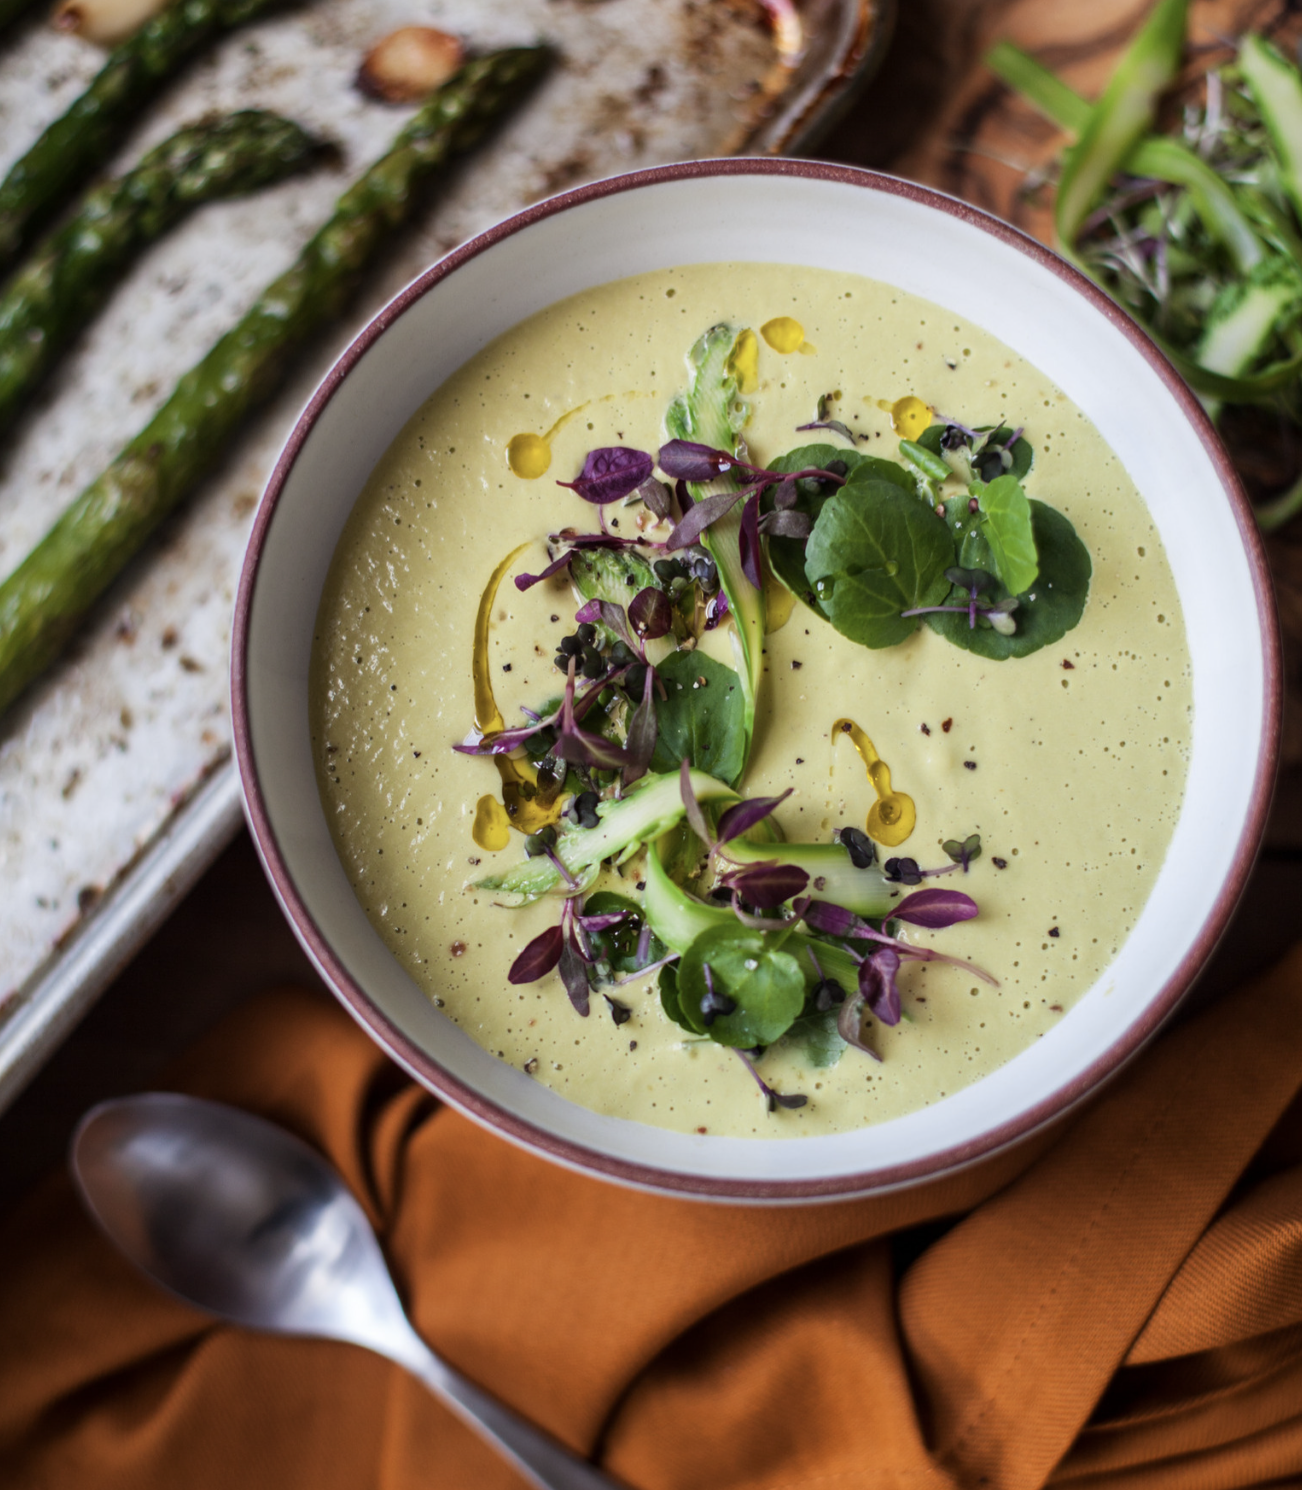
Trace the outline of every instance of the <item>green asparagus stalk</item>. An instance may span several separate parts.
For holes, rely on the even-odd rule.
[[[320,142],[294,123],[269,112],[250,110],[184,128],[143,158],[130,173],[93,189],[72,221],[50,235],[0,295],[0,434],[5,430],[74,337],[100,309],[140,251],[204,201],[256,190],[302,169],[320,152]]]
[[[340,198],[331,217],[303,249],[294,265],[267,288],[246,315],[180,381],[161,409],[97,479],[87,487],[0,589],[0,710],[6,707],[55,658],[91,606],[137,552],[162,519],[193,490],[225,450],[245,415],[278,390],[293,352],[343,308],[376,251],[414,214],[422,185],[455,154],[469,148],[542,71],[548,54],[543,47],[505,49],[468,63],[432,96],[399,134],[391,149]]]
[[[1179,68],[1185,37],[1187,0],[1159,0],[1148,19],[1123,56],[1065,162],[1056,197],[1055,224],[1063,247],[1070,252],[1082,222],[1113,175],[1153,126],[1159,96],[1171,84]]]
[[[116,151],[134,122],[192,55],[222,33],[240,27],[276,5],[281,0],[176,0],[113,50],[101,71],[61,117],[52,123],[0,184],[0,274],[10,268],[38,230]]]

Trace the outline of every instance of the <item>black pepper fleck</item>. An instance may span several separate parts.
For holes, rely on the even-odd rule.
[[[504,663],[502,667],[502,671],[508,673],[512,671],[512,664],[508,663]]]
[[[919,727],[921,732],[925,735],[930,736],[931,732],[930,728],[926,723],[922,723]]]
[[[803,663],[797,660],[792,660],[790,665],[792,670],[801,670]]]
[[[636,1050],[638,1046],[638,1042],[635,1040],[629,1041],[629,1050],[631,1051]]]
[[[977,763],[972,760],[965,760],[963,763],[964,767],[970,771],[975,771],[977,768]]]
[[[999,857],[992,857],[992,862],[997,868],[1002,870],[1007,868],[1007,860]]]
[[[1063,659],[1060,666],[1065,670],[1074,670],[1075,664],[1067,659]]]
[[[943,721],[942,726],[942,731],[945,733],[949,733],[953,725],[953,721],[952,717]]]
[[[1060,929],[1056,926],[1049,929],[1048,934],[1050,937],[1057,938],[1060,936]]]

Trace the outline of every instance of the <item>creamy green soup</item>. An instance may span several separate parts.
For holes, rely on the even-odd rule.
[[[1124,469],[1080,411],[1047,379],[988,333],[922,300],[869,280],[775,265],[703,265],[647,274],[588,291],[543,312],[494,342],[433,393],[377,466],[340,541],[316,627],[311,709],[319,785],[339,854],[362,905],[397,959],[442,1010],[485,1048],[571,1099],[596,1110],[684,1132],[797,1137],[853,1129],[927,1105],[992,1071],[1052,1028],[1106,969],[1137,919],[1162,864],[1180,808],[1190,735],[1190,664],[1173,579],[1151,518]],[[862,760],[833,724],[853,717],[916,808],[916,827],[903,845],[878,849],[935,869],[949,863],[941,844],[980,835],[981,858],[933,883],[971,895],[980,915],[937,932],[905,927],[901,938],[977,964],[998,986],[950,964],[905,962],[899,980],[905,1018],[892,1027],[867,1021],[879,1062],[850,1047],[831,1065],[815,1065],[805,1044],[779,1039],[756,1067],[771,1088],[807,1097],[801,1108],[769,1112],[744,1059],[666,1018],[654,974],[593,991],[589,1018],[577,1016],[556,972],[528,984],[507,982],[513,960],[558,919],[556,895],[510,910],[475,884],[522,859],[521,833],[492,853],[474,838],[477,806],[501,791],[493,760],[453,752],[475,721],[475,614],[492,572],[519,546],[488,615],[487,678],[508,726],[562,692],[556,645],[575,628],[576,599],[565,572],[521,592],[510,577],[547,565],[546,537],[566,527],[595,532],[598,510],[564,488],[598,446],[658,450],[667,402],[686,385],[685,350],[718,321],[758,330],[745,449],[758,466],[809,440],[846,443],[839,434],[795,432],[822,411],[851,429],[860,451],[896,459],[903,421],[923,406],[968,426],[1019,425],[1036,453],[1024,490],[1068,517],[1093,560],[1083,619],[1058,642],[1024,658],[995,662],[951,645],[925,625],[901,644],[869,651],[772,584],[747,797],[793,791],[774,815],[785,839],[828,842],[839,827],[863,827],[875,796]],[[734,666],[730,620],[700,637],[701,652]],[[641,505],[604,509],[632,537],[652,520]],[[638,859],[598,882],[636,896]]]

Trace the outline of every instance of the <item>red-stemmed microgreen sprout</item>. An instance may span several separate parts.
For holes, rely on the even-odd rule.
[[[768,1112],[772,1113],[779,1107],[789,1110],[799,1109],[807,1104],[808,1100],[807,1096],[802,1094],[783,1094],[778,1092],[760,1076],[751,1057],[740,1049],[736,1053],[758,1086],[765,1100]]]

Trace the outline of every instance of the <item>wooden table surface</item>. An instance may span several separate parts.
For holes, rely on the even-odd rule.
[[[1097,0],[1086,7],[1073,0],[901,0],[901,15],[890,52],[874,84],[821,148],[826,158],[910,175],[999,212],[1033,233],[1048,232],[1043,206],[1021,191],[1025,170],[1053,153],[1054,134],[980,70],[978,60],[991,40],[1006,35],[1035,50],[1086,93],[1095,92],[1117,50],[1149,7],[1149,0]],[[46,1167],[59,1162],[77,1116],[96,1100],[150,1086],[169,1059],[230,1009],[264,989],[288,981],[321,987],[279,912],[245,833],[229,848],[0,1122],[0,1207],[7,1207]],[[1302,713],[1290,703],[1283,774],[1266,846],[1234,923],[1192,1000],[1199,1006],[1270,964],[1293,942],[1302,921]],[[1223,39],[1247,29],[1266,29],[1291,44],[1302,29],[1302,14],[1293,0],[1222,0],[1194,6],[1194,65],[1225,56]],[[1300,521],[1270,544],[1286,631],[1290,692],[1296,696],[1302,637],[1302,526]]]

